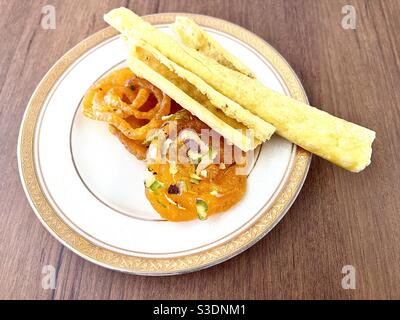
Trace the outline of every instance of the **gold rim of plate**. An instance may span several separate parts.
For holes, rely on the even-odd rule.
[[[51,206],[39,183],[34,162],[34,136],[39,114],[47,96],[62,74],[80,57],[92,48],[118,34],[113,28],[109,27],[98,32],[84,40],[64,55],[48,72],[37,87],[28,104],[21,126],[18,144],[18,158],[20,174],[24,190],[35,213],[48,231],[67,247],[85,259],[110,269],[137,274],[148,275],[169,275],[186,273],[210,267],[226,260],[244,251],[263,237],[279,222],[296,198],[306,177],[311,160],[311,154],[300,147],[296,148],[295,158],[288,178],[280,193],[268,210],[263,213],[255,223],[229,241],[210,249],[197,253],[183,256],[168,258],[148,258],[126,255],[96,245],[75,231],[65,223]],[[297,76],[285,59],[271,46],[259,37],[244,28],[223,20],[207,16],[182,13],[168,13],[143,16],[145,20],[153,24],[165,24],[174,22],[176,15],[189,16],[199,24],[222,32],[237,38],[251,47],[268,60],[278,73],[287,87],[292,97],[307,103],[307,97]]]

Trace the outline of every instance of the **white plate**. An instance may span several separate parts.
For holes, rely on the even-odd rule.
[[[163,221],[150,205],[144,194],[143,181],[145,166],[126,151],[122,145],[109,132],[105,124],[89,120],[81,114],[81,102],[86,90],[98,79],[114,69],[124,66],[125,49],[115,30],[108,28],[85,40],[62,57],[40,83],[29,104],[21,128],[18,152],[21,178],[27,195],[34,210],[47,229],[65,245],[86,259],[109,268],[140,274],[159,275],[182,273],[208,267],[235,255],[247,248],[263,236],[281,219],[296,197],[306,176],[311,157],[309,153],[279,137],[275,136],[258,150],[257,160],[248,178],[247,193],[240,203],[227,212],[212,216],[208,220],[176,223]],[[291,68],[275,50],[255,35],[231,23],[206,16],[190,15],[226,48],[246,63],[256,74],[257,78],[267,86],[277,91],[307,102],[303,88]],[[165,32],[169,32],[167,23],[173,22],[176,14],[162,14],[144,17]]]

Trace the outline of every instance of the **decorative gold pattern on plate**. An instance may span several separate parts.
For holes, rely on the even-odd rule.
[[[246,230],[231,240],[215,247],[195,254],[170,258],[146,258],[126,255],[103,248],[91,242],[72,229],[61,219],[50,205],[43,192],[38,180],[34,162],[34,143],[36,126],[41,109],[49,93],[57,81],[72,63],[89,50],[104,41],[116,35],[116,31],[111,28],[106,28],[83,41],[64,55],[49,71],[38,86],[29,103],[22,123],[18,145],[18,153],[21,178],[28,198],[35,212],[46,228],[65,245],[81,256],[93,262],[112,269],[138,274],[157,275],[178,274],[197,270],[211,266],[228,259],[243,251],[260,239],[278,223],[296,197],[305,179],[311,159],[311,154],[301,148],[297,147],[294,163],[286,183],[270,209],[263,213],[257,221]],[[238,26],[220,19],[205,16],[185,14],[178,14],[190,16],[198,23],[230,35],[249,45],[269,61],[286,84],[292,97],[307,102],[307,98],[299,80],[291,68],[278,52],[260,38],[248,31]],[[170,23],[175,20],[176,13],[170,13],[147,16],[143,18],[153,24],[161,24]]]

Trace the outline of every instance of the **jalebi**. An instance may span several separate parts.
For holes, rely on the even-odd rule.
[[[171,107],[171,99],[157,88],[146,80],[137,77],[127,68],[125,68],[111,73],[97,82],[90,88],[85,97],[83,102],[84,110],[84,114],[92,119],[106,122],[110,124],[110,131],[119,138],[128,150],[140,159],[144,159],[146,147],[140,143],[146,138],[151,129],[157,128],[161,126],[163,122],[161,118],[170,113]],[[147,105],[153,95],[157,102],[152,106]],[[145,106],[147,110],[143,111],[139,110]]]

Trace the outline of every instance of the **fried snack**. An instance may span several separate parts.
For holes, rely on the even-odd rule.
[[[254,138],[246,127],[233,119],[226,116],[220,111],[213,106],[207,96],[203,94],[193,85],[179,77],[173,72],[163,65],[156,59],[139,47],[134,46],[128,60],[128,65],[135,74],[156,84],[158,87],[175,101],[212,128],[226,139],[244,151],[252,150],[262,142]]]
[[[227,51],[213,38],[191,19],[187,17],[177,16],[175,23],[170,26],[178,35],[183,43],[187,46],[196,50],[213,59],[222,65],[239,72],[251,78],[255,78],[254,73],[250,70],[238,59]]]
[[[142,41],[138,41],[135,45],[136,49],[133,49],[137,57],[155,70],[174,82],[175,85],[190,95],[194,91],[199,92],[207,98],[207,102],[203,104],[210,111],[235,128],[248,128],[254,130],[254,136],[263,142],[269,140],[275,130],[273,126],[226,97],[215,90],[200,78],[191,72],[181,67],[164,56],[157,50]],[[239,125],[238,122],[244,124],[244,126]],[[222,110],[223,114],[218,110]]]
[[[212,59],[191,48],[184,46],[168,35],[162,32],[146,22],[129,10],[122,8],[113,10],[104,17],[106,21],[134,42],[138,40],[143,40],[180,66],[192,72],[201,78],[216,90],[276,127],[278,134],[301,147],[346,169],[358,173],[371,163],[372,143],[375,138],[375,132],[368,129],[333,116],[325,112],[301,102],[280,94],[269,89],[257,81],[223,66]]]
[[[98,103],[99,97],[96,97],[95,102],[94,108],[96,108],[96,105],[101,105],[105,103],[109,106],[116,107],[120,113],[120,115],[125,117],[133,115],[138,119],[152,119],[159,109],[159,105],[158,105],[149,111],[143,112],[139,110],[149,98],[150,94],[149,90],[141,88],[138,90],[137,95],[133,98],[131,98],[132,92],[133,91],[126,87],[114,87],[109,90],[105,96],[101,97]],[[132,103],[127,103],[122,100],[124,96],[128,98]]]
[[[117,108],[119,107],[113,107],[104,101],[110,98],[110,90],[114,88],[122,88],[125,94],[131,95],[130,94],[134,95],[137,94],[130,89],[131,93],[126,90],[125,85],[127,81],[133,77],[133,72],[128,68],[127,68],[113,72],[108,76],[97,81],[88,91],[84,98],[83,103],[83,111],[84,115],[92,119],[95,119],[94,110],[95,109],[99,111],[106,111],[113,112],[121,116],[125,116],[122,111]]]
[[[116,136],[119,140],[131,154],[132,154],[139,160],[145,160],[147,151],[147,147],[140,142],[136,140],[133,140],[128,138],[120,131],[116,128],[114,126],[110,125],[109,129],[112,134]]]
[[[158,128],[163,122],[161,117],[169,114],[171,106],[171,99],[152,84],[143,79],[139,79],[127,68],[113,72],[106,77],[95,83],[89,90],[83,102],[84,114],[88,117],[95,120],[107,122],[118,130],[128,138],[134,140],[144,140],[151,129]],[[149,98],[151,92],[157,100],[156,106],[147,112],[139,111]],[[132,117],[139,119],[150,119],[148,123],[142,126],[133,128],[125,118]]]

